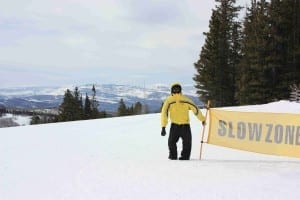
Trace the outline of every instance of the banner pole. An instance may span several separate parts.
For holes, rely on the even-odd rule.
[[[202,157],[202,152],[203,142],[205,130],[205,128],[207,124],[205,126],[203,126],[201,139],[200,152],[200,156],[199,158],[201,161]],[[206,108],[207,110],[205,116],[205,122],[207,123],[207,118],[210,106],[210,100],[208,100]]]

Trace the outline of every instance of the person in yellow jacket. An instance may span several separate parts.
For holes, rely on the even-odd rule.
[[[171,95],[167,97],[163,104],[161,112],[161,128],[162,126],[161,135],[166,136],[166,132],[165,128],[168,123],[168,119],[170,118],[171,123],[169,136],[168,140],[169,154],[169,159],[173,160],[177,160],[177,143],[181,137],[182,140],[182,146],[181,157],[179,157],[179,160],[189,160],[190,158],[192,139],[190,124],[189,115],[190,109],[195,114],[200,121],[202,121],[202,125],[205,125],[205,118],[202,114],[200,110],[191,99],[186,96],[182,94],[182,86],[178,83],[176,83],[171,86]]]

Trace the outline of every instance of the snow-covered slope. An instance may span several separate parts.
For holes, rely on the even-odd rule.
[[[203,160],[198,160],[202,127],[200,122],[191,114],[193,138],[192,161],[168,161],[167,137],[160,136],[160,117],[158,113],[138,116],[105,119],[7,128],[2,128],[0,134],[0,200],[18,200],[22,199],[39,200],[111,200],[150,200],[183,199],[192,200],[197,199],[222,200],[251,200],[280,199],[298,200],[300,196],[299,190],[300,182],[300,160],[295,158],[279,157],[246,152],[204,144],[203,151]],[[267,106],[275,112],[281,112],[279,108],[284,107],[284,111],[296,110],[300,114],[300,104],[295,104],[288,102],[277,102]],[[251,110],[251,107],[243,107],[243,110]]]

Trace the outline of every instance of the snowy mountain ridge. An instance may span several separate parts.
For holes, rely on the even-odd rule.
[[[162,102],[170,92],[170,86],[161,84],[158,84],[143,86],[121,85],[115,84],[95,84],[97,99],[100,105],[100,110],[112,111],[116,110],[121,99],[129,106],[137,102],[148,105],[150,111],[153,112],[159,110]],[[72,92],[76,86],[70,85],[62,86],[54,87],[56,86],[42,87],[22,87],[4,88],[0,88],[0,103],[7,107],[16,107],[29,109],[30,108],[50,108],[57,107],[61,104],[65,91],[69,88]],[[183,85],[183,93],[192,98],[200,107],[202,104],[198,99],[196,93],[196,89],[191,85]],[[92,92],[92,88],[93,84],[86,84],[84,85],[77,86],[80,92],[84,97],[86,93],[91,96]]]

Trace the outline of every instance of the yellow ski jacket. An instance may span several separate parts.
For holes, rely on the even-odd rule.
[[[189,124],[190,120],[189,119],[189,110],[192,110],[193,112],[197,117],[200,121],[205,121],[205,118],[192,100],[184,95],[183,96],[180,92],[179,94],[173,94],[167,97],[167,98],[164,102],[161,112],[161,126],[165,128],[168,122],[168,118],[170,117],[171,123],[179,124],[180,125],[185,124]]]

